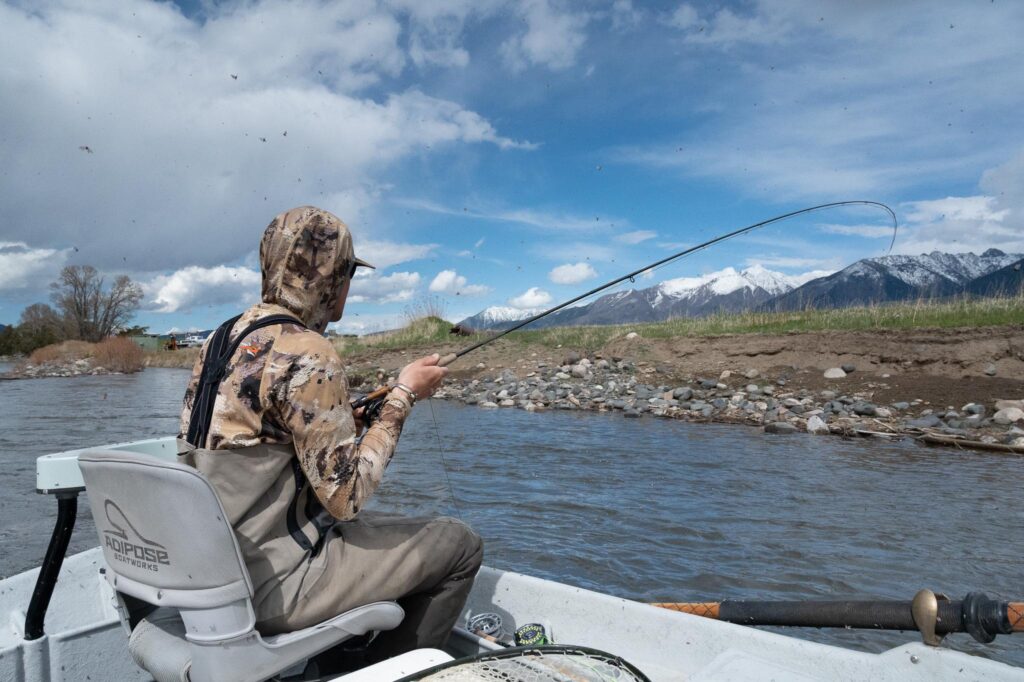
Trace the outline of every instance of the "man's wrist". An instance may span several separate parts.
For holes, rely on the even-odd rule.
[[[397,383],[392,386],[392,391],[398,391],[404,395],[409,403],[410,407],[415,403],[418,397],[416,393],[410,388],[404,384],[400,383]]]

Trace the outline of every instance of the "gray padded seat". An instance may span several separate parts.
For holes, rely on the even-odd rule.
[[[124,593],[160,608],[137,625],[129,644],[133,658],[159,682],[190,679],[194,682],[265,680],[351,637],[397,627],[405,614],[395,602],[379,602],[363,606],[304,630],[264,637],[255,629],[252,585],[232,528],[211,484],[196,469],[131,452],[93,450],[82,454],[78,459],[107,566],[106,576],[116,593]]]

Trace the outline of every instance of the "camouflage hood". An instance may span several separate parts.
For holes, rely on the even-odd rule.
[[[288,211],[277,216],[266,229],[260,245],[263,302],[281,306],[296,314],[309,329],[322,334],[326,327],[352,263],[369,266],[354,256],[351,235],[345,223],[329,212],[310,206],[303,206]]]

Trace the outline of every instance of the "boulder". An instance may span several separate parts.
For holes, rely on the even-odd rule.
[[[764,426],[764,432],[767,433],[781,435],[794,433],[798,430],[795,426],[787,422],[777,422],[770,422]]]
[[[1015,408],[1024,410],[1024,400],[1007,400],[997,400],[995,403],[995,410],[1000,410],[1010,408]],[[981,413],[983,413],[983,407]]]
[[[840,368],[847,374],[853,373],[856,369],[855,365],[851,364],[843,364]]]
[[[1024,410],[1014,407],[1009,407],[997,411],[993,416],[993,421],[998,424],[1003,425],[1009,425],[1024,420]]]
[[[825,370],[824,374],[824,378],[829,379],[838,379],[845,378],[847,374],[842,368],[835,367]]]
[[[830,433],[829,428],[823,419],[816,415],[815,415],[808,418],[806,428],[808,433],[816,435],[825,435]]]

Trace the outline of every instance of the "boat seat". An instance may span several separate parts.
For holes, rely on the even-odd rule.
[[[379,602],[362,606],[306,629],[263,637],[256,629],[252,585],[234,533],[212,485],[197,469],[132,452],[91,450],[79,455],[79,463],[107,567],[105,576],[117,594],[125,594],[159,608],[137,625],[129,644],[133,658],[159,682],[187,680],[194,682],[246,682],[268,679],[349,638],[398,626],[405,614],[395,602]],[[126,612],[123,601],[119,599],[119,610]]]

